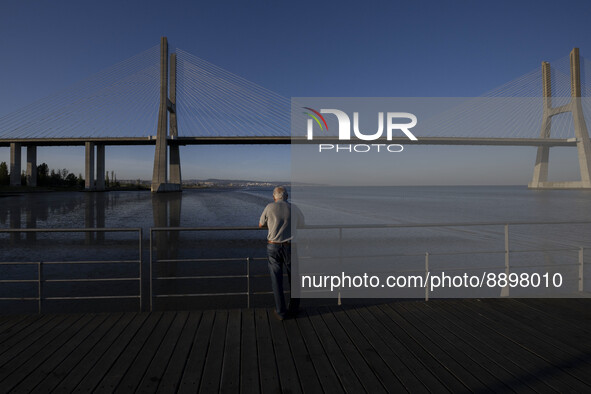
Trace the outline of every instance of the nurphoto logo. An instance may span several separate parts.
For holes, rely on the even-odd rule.
[[[405,112],[387,112],[386,117],[386,126],[384,127],[384,112],[378,112],[378,129],[376,132],[369,134],[362,133],[359,128],[359,112],[353,112],[353,133],[355,138],[364,141],[375,141],[383,137],[384,128],[386,129],[386,140],[391,141],[394,133],[400,131],[410,140],[415,141],[419,141],[416,137],[409,129],[413,128],[417,123],[417,118],[414,114]],[[349,141],[352,139],[350,117],[343,111],[336,109],[321,109],[317,111],[309,107],[302,107],[308,111],[303,113],[309,116],[307,123],[307,140],[314,140],[314,123],[317,124],[321,131],[328,130],[328,126],[323,114],[331,114],[336,116],[338,123],[338,140]],[[386,148],[382,150],[394,153],[403,151],[403,146],[399,144],[350,144],[346,145],[336,144],[319,144],[319,152],[330,151],[338,152],[342,151],[363,153],[375,150],[378,152],[384,147]],[[403,123],[399,120],[409,120]]]

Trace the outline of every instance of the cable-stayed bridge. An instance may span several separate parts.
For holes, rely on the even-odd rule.
[[[343,143],[332,134],[309,141],[304,137],[293,137],[291,131],[291,100],[225,70],[178,48],[169,55],[167,39],[163,37],[160,44],[111,67],[53,95],[0,118],[0,146],[10,146],[11,184],[20,184],[22,146],[27,148],[27,179],[29,184],[36,185],[36,150],[38,146],[84,145],[86,149],[85,176],[87,190],[104,190],[105,162],[105,146],[110,145],[155,145],[155,152],[152,191],[177,191],[181,189],[181,171],[179,146],[195,144],[248,144]],[[569,56],[549,64],[544,62],[541,67],[479,97],[466,100],[433,118],[421,122],[417,142],[401,137],[372,141],[397,144],[535,146],[538,150],[532,181],[529,186],[533,188],[591,188],[591,146],[584,115],[591,112],[591,105],[585,96],[590,86],[580,81],[591,69],[590,62],[580,58],[576,47]],[[575,182],[548,182],[549,148],[556,146],[576,146],[582,180]]]

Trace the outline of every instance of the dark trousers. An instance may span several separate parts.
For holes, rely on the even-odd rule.
[[[272,287],[275,300],[276,312],[281,316],[285,316],[287,310],[284,298],[283,275],[283,266],[285,266],[291,288],[292,263],[291,265],[292,250],[290,244],[269,244],[267,246],[268,265],[271,278]],[[299,306],[299,299],[295,298],[291,298],[289,308],[292,311],[296,311]],[[295,260],[294,265],[298,263]]]

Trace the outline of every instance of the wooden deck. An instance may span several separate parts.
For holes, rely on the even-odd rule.
[[[0,317],[0,392],[164,392],[304,392],[308,393],[414,392],[591,392],[591,299],[545,300],[497,300],[453,300],[407,301],[356,307],[305,307],[297,318],[279,322],[268,309],[218,310],[182,312],[23,315]]]

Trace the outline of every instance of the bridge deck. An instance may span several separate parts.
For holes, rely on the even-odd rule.
[[[0,391],[70,392],[74,390],[104,392],[176,392],[277,392],[281,390],[293,392],[438,392],[451,391],[588,392],[591,388],[591,299],[550,300],[504,300],[433,300],[428,302],[408,301],[357,307],[307,307],[298,318],[279,322],[265,309],[174,312],[7,316],[0,319]]]
[[[353,140],[349,143],[371,143],[416,145],[473,145],[496,146],[576,146],[576,139],[536,138],[481,138],[459,137],[420,137],[418,141],[413,141],[401,137],[390,140],[383,138],[372,141],[365,141]],[[316,137],[311,141],[303,137],[294,139],[290,136],[260,136],[226,137],[220,136],[218,137],[180,137],[168,140],[169,144],[182,145],[250,145],[283,144],[316,144],[323,143],[342,144],[348,142],[339,140],[335,137]],[[20,143],[25,146],[29,145],[40,146],[84,146],[85,142],[92,142],[107,145],[155,145],[156,137],[107,137],[105,138],[33,138],[11,139],[0,139],[0,146],[8,147],[13,142]]]

